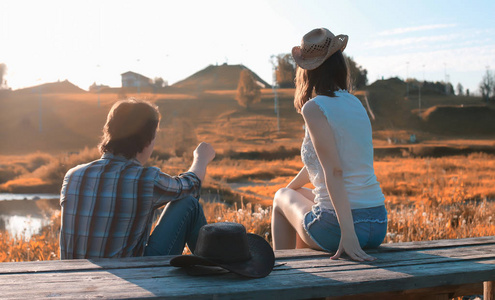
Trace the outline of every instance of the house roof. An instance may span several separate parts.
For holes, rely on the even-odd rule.
[[[224,64],[222,65],[211,65],[199,71],[185,79],[172,85],[173,87],[189,89],[216,90],[236,90],[238,85],[241,71],[245,69],[249,70],[259,85],[268,88],[272,87],[251,70],[243,65],[232,65]]]
[[[131,71],[127,71],[129,72],[122,73],[121,76],[123,76],[129,74],[133,74],[143,79],[149,80],[151,79],[138,73],[133,72]]]

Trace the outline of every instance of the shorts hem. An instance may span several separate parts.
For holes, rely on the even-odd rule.
[[[307,225],[305,221],[307,215],[313,211],[308,211],[304,216],[302,222],[303,227],[305,231],[308,235],[323,251],[330,252],[335,252],[337,251],[330,250],[325,247],[322,246],[314,237],[310,232],[309,229],[309,227],[319,219],[319,216],[318,216],[313,220],[309,223]]]

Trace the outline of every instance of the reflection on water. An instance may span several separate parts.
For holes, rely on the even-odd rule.
[[[50,222],[49,218],[28,216],[12,215],[0,215],[0,230],[4,230],[8,232],[12,237],[20,238],[29,239],[35,234],[39,233],[41,231],[42,227],[48,225]]]
[[[27,200],[48,199],[57,199],[61,196],[57,194],[42,194],[38,193],[32,194],[22,194],[4,193],[0,193],[0,201],[5,200]]]
[[[6,231],[13,237],[29,239],[35,234],[39,233],[42,227],[50,224],[50,218],[54,212],[60,209],[59,203],[59,199],[42,199],[38,200],[8,200],[0,201],[0,231]]]

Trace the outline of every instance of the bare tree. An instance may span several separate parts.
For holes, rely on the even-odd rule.
[[[486,72],[482,79],[482,80],[479,85],[480,90],[483,98],[487,103],[490,99],[490,95],[491,97],[495,92],[495,79],[493,73],[487,68]]]
[[[153,85],[158,88],[160,88],[164,87],[168,85],[168,82],[163,79],[164,78],[159,77],[155,77],[153,81]]]
[[[7,88],[6,79],[5,81],[4,77],[7,71],[7,67],[6,64],[2,63],[0,63],[0,89],[5,88]]]
[[[257,83],[250,71],[245,69],[241,71],[237,89],[236,99],[240,106],[244,107],[249,110],[251,104],[261,101],[261,94],[260,87]]]
[[[360,65],[355,62],[353,58],[348,56],[344,54],[344,56],[346,59],[348,64],[350,75],[353,90],[354,89],[360,89],[366,87],[368,81],[367,76],[367,70]]]
[[[291,54],[280,54],[276,56],[277,61],[276,78],[278,86],[282,88],[291,88],[295,87],[295,82],[294,84],[296,65]]]
[[[457,94],[458,96],[462,96],[464,93],[463,87],[461,83],[458,83],[456,88],[457,90]]]

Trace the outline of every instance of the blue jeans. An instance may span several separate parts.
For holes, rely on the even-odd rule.
[[[207,224],[205,216],[201,205],[196,198],[190,196],[185,198],[171,202],[167,205],[161,215],[157,225],[148,240],[148,243],[145,249],[144,256],[173,255],[181,255],[186,243],[191,251],[194,252],[198,236],[199,230],[203,225]]]
[[[303,226],[311,238],[323,249],[329,252],[333,252],[337,251],[340,243],[341,234],[338,220],[335,211],[330,209],[324,209],[314,204],[312,211],[306,214],[303,222]],[[356,235],[357,235],[361,248],[376,248],[382,243],[386,235],[387,229],[387,212],[384,205],[376,207],[359,209],[353,209],[352,213]]]

